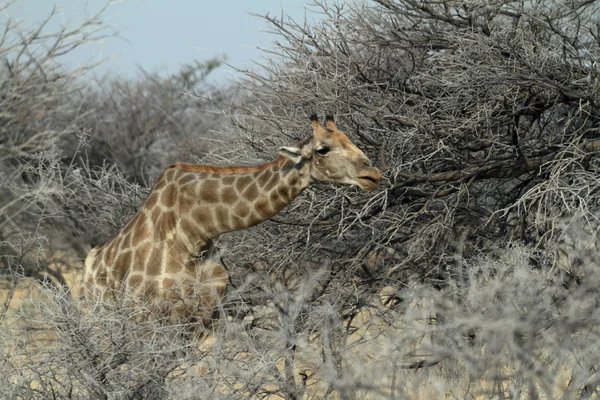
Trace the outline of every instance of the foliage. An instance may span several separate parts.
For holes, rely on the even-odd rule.
[[[271,52],[273,56],[264,66],[266,78],[249,72],[256,98],[247,104],[247,113],[238,120],[250,140],[273,140],[274,135],[263,137],[252,122],[259,119],[277,133],[280,142],[289,137],[300,139],[307,134],[306,117],[312,109],[335,111],[340,124],[386,171],[388,185],[377,197],[354,196],[354,189],[319,196],[319,225],[311,225],[311,238],[315,242],[348,241],[349,259],[362,250],[377,250],[381,245],[393,250],[403,260],[401,269],[437,276],[455,251],[452,238],[465,236],[465,246],[512,238],[534,243],[546,236],[549,219],[580,212],[593,220],[596,205],[597,173],[597,56],[595,2],[574,3],[536,2],[499,2],[484,7],[478,2],[456,2],[383,1],[358,6],[318,4],[325,20],[317,25],[300,24],[283,18],[265,17],[281,38]],[[360,241],[369,247],[352,247],[350,235],[357,235],[366,226],[372,226],[373,236]],[[311,214],[296,222],[308,225],[315,216]],[[342,216],[345,202],[353,205],[352,210]]]
[[[93,245],[113,234],[136,210],[159,171],[170,162],[187,158],[235,163],[272,159],[277,147],[305,139],[310,133],[309,114],[335,113],[337,124],[385,173],[381,190],[366,195],[353,187],[311,186],[279,216],[249,230],[225,235],[219,242],[231,281],[209,339],[201,347],[189,339],[190,328],[134,317],[141,309],[124,303],[77,305],[59,289],[46,289],[15,317],[5,309],[0,313],[0,335],[4,342],[0,393],[23,398],[184,398],[577,398],[597,397],[598,333],[598,129],[598,2],[513,1],[481,2],[378,0],[365,3],[315,2],[310,6],[318,21],[299,23],[284,17],[263,16],[277,38],[258,72],[243,71],[247,77],[240,87],[214,88],[204,80],[216,62],[187,65],[170,77],[143,72],[134,80],[108,76],[83,89],[77,71],[65,72],[51,58],[27,51],[30,41],[1,42],[0,50],[10,65],[0,84],[4,110],[0,122],[1,199],[2,266],[13,289],[23,273],[42,280],[52,261],[44,250],[55,236],[77,234]]]
[[[69,29],[51,28],[60,10],[55,7],[47,17],[36,26],[22,27],[19,21],[9,18],[2,23],[2,35],[0,39],[0,156],[0,251],[2,265],[0,274],[9,277],[13,290],[18,277],[24,275],[43,280],[50,276],[61,284],[66,284],[58,272],[48,267],[52,262],[46,249],[58,245],[49,238],[56,238],[56,232],[84,230],[77,220],[69,218],[67,206],[74,189],[64,179],[73,169],[64,161],[63,143],[68,142],[76,143],[83,130],[78,125],[79,111],[70,100],[72,95],[82,89],[83,85],[81,78],[95,66],[87,65],[71,69],[62,68],[61,57],[85,43],[97,41],[113,33],[100,24],[107,6]],[[2,13],[7,13],[13,2],[8,1],[0,6]]]
[[[224,120],[223,109],[233,96],[231,90],[214,86],[206,81],[208,75],[222,64],[217,60],[213,59],[202,63],[197,61],[184,66],[176,73],[164,77],[160,72],[151,73],[141,69],[138,78],[106,77],[80,94],[81,113],[85,116],[79,125],[87,129],[92,139],[86,149],[86,162],[92,167],[102,167],[106,160],[113,162],[129,179],[145,186],[150,186],[165,166],[175,161],[191,161],[191,157],[204,158],[225,142],[216,132]]]
[[[555,279],[582,285],[582,275],[589,279],[597,263],[578,253],[577,232],[582,229],[591,234],[586,243],[596,244],[598,197],[598,48],[597,2],[507,1],[482,4],[478,2],[383,1],[358,5],[317,2],[312,6],[321,14],[321,23],[299,23],[284,17],[264,16],[278,38],[263,65],[264,75],[247,71],[248,85],[254,96],[235,117],[236,131],[262,157],[263,149],[308,136],[307,119],[312,110],[334,112],[341,128],[384,169],[387,180],[382,190],[367,197],[353,188],[311,188],[279,217],[259,227],[259,235],[245,235],[242,244],[228,249],[227,262],[244,267],[233,280],[241,285],[249,281],[261,289],[232,299],[232,310],[271,301],[278,321],[292,321],[276,329],[291,344],[308,336],[332,357],[321,361],[338,369],[328,374],[330,385],[342,378],[349,333],[360,329],[351,322],[366,307],[378,309],[378,297],[383,294],[409,313],[408,286],[420,284],[430,297],[446,296],[453,286],[473,287],[480,277],[461,272],[476,261],[514,241],[527,245],[529,252],[541,251],[551,261],[522,268],[542,268],[541,278],[532,282],[531,303],[551,294]],[[465,339],[444,341],[449,359],[440,362],[437,350],[413,365],[388,352],[386,362],[418,368],[434,364],[453,365]],[[535,399],[541,384],[534,375],[540,372],[529,363],[531,381],[515,385]],[[511,376],[500,377],[489,395],[504,396]],[[334,322],[310,319],[313,311],[322,307],[332,311]],[[445,332],[452,315],[438,309],[436,330]],[[448,299],[452,310],[468,310],[462,293]],[[513,365],[512,348],[495,365]],[[549,347],[535,356],[548,355],[563,344],[545,342]],[[413,340],[409,354],[418,354],[423,340]],[[394,313],[387,321],[389,331],[403,315]],[[465,372],[479,378],[482,364]],[[514,335],[500,330],[498,344]],[[473,313],[473,323],[490,323]],[[593,336],[586,321],[586,338]],[[491,344],[474,347],[474,354]],[[271,314],[260,320],[269,325]],[[348,388],[350,379],[337,387]],[[481,339],[475,328],[473,340]]]

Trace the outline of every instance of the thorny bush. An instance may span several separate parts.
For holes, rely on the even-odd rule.
[[[377,0],[360,4],[316,2],[309,6],[315,21],[299,23],[285,17],[263,16],[276,38],[258,71],[243,71],[248,78],[234,92],[228,120],[206,126],[221,131],[203,159],[251,162],[273,158],[277,147],[305,139],[310,134],[308,116],[314,112],[335,114],[338,126],[385,172],[382,188],[368,196],[353,188],[322,185],[308,189],[279,216],[253,229],[224,236],[219,244],[230,273],[229,293],[220,306],[211,351],[200,354],[188,347],[158,363],[146,346],[164,348],[130,324],[132,335],[119,336],[121,322],[102,326],[109,336],[91,336],[97,343],[80,342],[79,365],[57,355],[77,326],[101,326],[96,314],[67,313],[59,295],[44,309],[34,308],[60,335],[58,350],[30,374],[20,375],[19,395],[27,397],[33,381],[71,376],[57,397],[136,395],[140,374],[126,375],[142,364],[156,372],[149,390],[166,397],[245,398],[276,396],[283,398],[410,398],[469,397],[588,398],[597,394],[598,261],[596,257],[598,221],[598,175],[599,27],[597,1],[461,1]],[[144,95],[146,89],[160,91],[166,82],[147,74],[148,81],[103,83],[98,96],[80,103],[91,115],[96,108],[109,111],[84,120],[92,140],[108,130],[108,143],[91,143],[90,160],[72,166],[79,196],[65,196],[72,211],[93,222],[95,239],[116,231],[137,206],[158,169],[153,163],[156,154],[184,155],[174,143],[156,143],[164,131],[179,138],[192,138],[196,111],[176,94],[182,81],[175,78],[157,103]],[[148,362],[129,357],[111,365],[110,352],[99,357],[87,351],[115,337],[139,342]],[[168,381],[184,360],[207,361],[204,374],[184,381]],[[177,120],[162,119],[150,129],[143,122],[172,109]],[[125,153],[111,143],[127,126]],[[100,153],[114,156],[115,168],[94,159]],[[2,362],[16,370],[19,360],[6,352]],[[63,171],[64,160],[58,161],[42,171]],[[7,169],[42,164],[14,162]],[[1,376],[8,388],[15,374]],[[40,393],[57,388],[53,382]]]

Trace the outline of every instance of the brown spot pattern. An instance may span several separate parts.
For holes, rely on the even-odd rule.
[[[170,211],[163,213],[163,220],[164,228],[166,232],[169,232],[175,229],[177,224],[176,213],[173,211]]]
[[[180,226],[181,234],[188,236],[193,233],[196,229],[196,227],[190,220],[186,219],[181,219],[180,222]]]
[[[244,218],[249,214],[250,210],[247,204],[243,202],[240,202],[235,208],[234,210],[237,215],[243,218]]]
[[[137,214],[127,223],[122,232],[124,234],[131,232],[134,226],[137,221],[137,218],[139,214],[139,211],[138,214]]]
[[[148,261],[147,259],[146,274],[149,276],[157,276],[161,274],[162,251],[161,251],[155,247],[151,252]]]
[[[271,208],[269,202],[265,199],[261,199],[256,203],[255,207],[256,213],[257,211],[262,218],[266,218],[270,216],[270,212]]]
[[[164,213],[161,213],[158,218],[154,221],[154,231],[153,240],[155,243],[160,242],[165,240],[168,230],[165,229],[166,227],[164,216]]]
[[[272,177],[272,173],[270,170],[266,170],[260,174],[257,179],[257,182],[260,188],[264,188],[265,186],[269,181]]]
[[[102,260],[98,253],[97,253],[92,265],[92,270],[95,271],[100,267]]]
[[[146,216],[142,213],[138,214],[136,224],[133,232],[132,245],[137,246],[141,241],[145,239],[148,234],[148,228],[146,220]]]
[[[112,266],[113,262],[113,258],[115,251],[114,240],[109,246],[105,247],[103,257],[103,261],[106,267],[107,266]]]
[[[153,282],[148,282],[145,286],[144,291],[144,295],[148,298],[155,297],[156,294],[158,294],[158,282],[156,281],[151,281]]]
[[[162,281],[162,286],[165,291],[166,291],[172,288],[175,282],[173,279],[168,278],[164,278]]]
[[[191,259],[186,261],[185,266],[187,272],[194,275],[196,274],[196,270],[197,266],[195,261]]]
[[[155,184],[152,190],[152,191],[157,192],[155,191],[160,191],[167,183],[165,176],[164,175],[160,177],[159,177],[158,181]]]
[[[179,185],[184,185],[188,183],[193,181],[195,178],[193,174],[189,173],[182,173],[182,175],[179,179],[179,182],[178,180]]]
[[[222,229],[224,230],[229,229],[229,214],[228,209],[222,206],[217,206],[215,209],[216,216],[217,222],[221,228]]]
[[[124,271],[130,267],[131,259],[132,259],[132,255],[131,251],[126,251],[122,253],[121,253],[118,258],[116,262],[115,267]]]
[[[143,249],[139,249],[132,253],[132,261],[133,269],[137,271],[144,271],[145,267],[145,263],[149,249],[147,248],[141,248]]]
[[[180,193],[179,200],[179,210],[181,214],[182,215],[183,215],[187,214],[195,203],[193,198],[190,196],[182,196]]]
[[[166,268],[166,272],[169,274],[174,274],[179,273],[182,269],[183,268],[182,264],[173,260],[169,260],[167,263]]]
[[[253,180],[251,176],[240,176],[237,181],[236,184],[236,189],[241,193]]]
[[[195,220],[197,225],[202,227],[210,232],[210,228],[214,226],[214,223],[211,211],[208,207],[199,207],[193,211],[193,217]]]
[[[102,270],[100,271],[99,271],[96,277],[96,283],[102,286],[106,286],[107,282],[107,272],[106,270]]]
[[[170,208],[174,206],[176,201],[177,193],[177,189],[174,184],[170,184],[165,187],[161,196],[161,202],[165,207],[169,207]]]
[[[233,204],[237,201],[238,197],[237,194],[233,188],[229,186],[230,187],[224,187],[221,192],[221,198],[223,203],[229,204]]]
[[[200,199],[208,203],[215,203],[219,200],[218,195],[218,191],[219,185],[217,181],[213,180],[206,180],[202,185],[200,189]]]
[[[264,191],[268,191],[267,192],[271,190],[275,187],[279,180],[278,175],[274,174],[264,188]]]
[[[122,250],[126,250],[130,248],[131,246],[133,233],[129,232],[124,237],[121,243],[120,249]]]
[[[236,178],[235,176],[230,175],[226,175],[221,179],[223,184],[226,185],[231,185],[235,182]]]
[[[232,222],[234,226],[245,226],[245,219],[240,217],[236,215],[232,215],[231,218],[231,222]]]
[[[257,198],[258,196],[258,189],[255,183],[250,184],[243,193],[244,197],[249,200],[253,200]]]
[[[138,287],[142,282],[143,281],[143,277],[140,275],[133,275],[129,278],[128,282],[131,287],[134,288]]]
[[[288,198],[288,190],[286,187],[282,186],[281,186],[277,189],[277,193],[278,193],[281,200],[286,201]]]
[[[272,203],[277,203],[280,197],[280,195],[278,191],[277,190],[273,190],[275,191],[271,192],[269,198]]]
[[[157,192],[153,192],[148,198],[145,203],[145,207],[148,209],[150,209],[154,208],[156,204],[158,199],[158,195]]]

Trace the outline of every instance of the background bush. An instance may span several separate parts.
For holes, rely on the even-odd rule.
[[[264,15],[278,39],[266,53],[260,72],[244,71],[245,81],[228,87],[210,87],[203,78],[219,64],[213,61],[188,65],[172,76],[141,72],[134,80],[106,76],[85,88],[78,72],[54,64],[54,53],[27,53],[31,40],[3,40],[0,52],[7,64],[0,88],[5,111],[0,122],[0,157],[3,176],[1,191],[2,270],[13,290],[25,275],[61,282],[48,249],[56,242],[84,257],[86,249],[115,233],[137,209],[160,170],[177,159],[239,164],[273,160],[276,148],[310,136],[309,114],[335,113],[337,124],[383,170],[385,179],[380,190],[367,195],[354,188],[321,184],[308,189],[278,216],[250,230],[225,235],[219,242],[232,281],[209,347],[190,346],[183,329],[156,322],[137,323],[126,306],[80,313],[60,291],[23,308],[19,323],[1,313],[6,344],[16,330],[53,332],[47,356],[32,357],[30,351],[40,339],[24,335],[3,353],[3,382],[13,396],[75,398],[246,398],[276,396],[284,398],[587,398],[597,396],[598,278],[597,246],[598,216],[598,2],[511,1],[479,2],[384,0],[354,4],[312,3],[309,9],[321,16],[314,24]],[[82,266],[71,259],[64,262],[78,269]]]

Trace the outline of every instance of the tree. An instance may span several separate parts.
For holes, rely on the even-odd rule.
[[[233,97],[232,90],[215,86],[206,80],[210,73],[222,65],[218,59],[213,59],[203,62],[195,62],[181,66],[180,71],[164,77],[162,73],[140,70],[138,77],[132,79],[120,77],[106,76],[80,95],[82,120],[79,124],[87,129],[92,140],[86,151],[86,160],[92,167],[101,167],[106,160],[112,162],[133,181],[144,186],[151,186],[164,167],[175,161],[191,161],[191,155],[201,159],[213,152],[220,138],[216,132],[225,119],[222,110]]]
[[[595,275],[596,257],[577,246],[596,244],[598,171],[598,39],[596,2],[506,1],[492,3],[397,0],[355,5],[314,2],[322,20],[315,23],[298,23],[285,17],[264,16],[277,38],[261,73],[246,71],[252,98],[236,116],[237,132],[254,150],[253,157],[263,157],[264,149],[307,136],[306,117],[315,110],[335,113],[341,127],[385,169],[386,187],[371,197],[350,189],[330,188],[322,195],[309,191],[282,217],[258,228],[259,235],[248,234],[226,261],[242,267],[234,281],[246,290],[249,281],[256,292],[235,290],[230,309],[273,302],[273,310],[253,317],[251,326],[273,332],[272,336],[256,336],[251,349],[277,349],[267,355],[256,350],[256,359],[273,361],[311,351],[320,354],[316,376],[330,388],[352,396],[364,391],[381,394],[385,387],[394,392],[401,368],[449,367],[451,377],[473,374],[463,388],[485,377],[485,356],[472,365],[470,358],[490,345],[474,327],[449,334],[469,313],[463,296],[478,287],[487,287],[486,274],[506,274],[500,281],[508,297],[522,304],[526,314],[505,312],[506,323],[527,319],[526,330],[538,338],[535,315],[566,314],[567,302],[531,308],[538,296],[548,296],[559,287],[555,279],[577,283],[562,298],[578,297]],[[567,360],[574,360],[579,350],[551,338],[536,347],[529,341],[499,353],[498,365],[514,366],[515,372],[499,378],[489,392],[504,396],[509,381],[535,398],[541,386],[548,396],[558,389],[553,374],[557,367],[517,359],[525,347],[534,361],[560,348]],[[360,377],[353,365],[355,343],[369,343],[369,335],[385,337],[380,371],[396,371],[380,384]],[[557,338],[559,332],[586,336],[585,348],[593,348],[592,320],[580,314],[579,327],[572,330],[559,322],[549,328]],[[538,294],[516,294],[513,279],[539,269],[546,275],[531,283]],[[412,326],[424,317],[436,322],[431,328],[420,326],[421,336],[399,333],[395,321]],[[436,304],[422,314],[410,309],[426,299],[414,288],[418,287],[432,299],[446,299],[451,305]],[[588,378],[592,380],[595,360],[589,358],[585,374],[577,368],[578,387],[560,393],[576,393]],[[497,343],[511,343],[509,336],[521,337],[520,328],[496,335]],[[283,377],[279,388],[290,397],[303,387],[300,381],[290,393]],[[491,322],[473,311],[473,323],[479,327]],[[494,255],[505,261],[502,268],[489,264]],[[393,308],[389,311],[378,302],[381,295]],[[511,254],[515,248],[527,255],[517,260]],[[427,349],[429,356],[419,357],[419,349]],[[309,343],[299,351],[299,343]]]
[[[47,232],[57,228],[55,224],[61,224],[65,215],[64,198],[68,197],[70,189],[63,179],[70,166],[61,167],[62,147],[64,141],[77,141],[77,137],[82,131],[77,125],[78,111],[69,100],[70,95],[82,89],[82,76],[95,66],[91,64],[72,69],[63,68],[60,62],[61,57],[85,43],[96,41],[113,34],[108,29],[100,25],[101,18],[108,4],[96,13],[71,28],[50,29],[51,22],[60,11],[55,7],[47,17],[36,26],[22,27],[19,22],[9,17],[2,25],[2,34],[0,41],[0,156],[0,247],[1,264],[0,274],[10,277],[13,287],[21,275],[32,276],[43,281],[49,274],[61,284],[66,283],[57,271],[49,268],[49,260],[42,255],[41,246],[48,243]],[[9,1],[0,6],[1,11],[7,13],[13,2]],[[3,315],[10,301],[10,295],[4,304]]]
[[[512,1],[478,2],[385,0],[356,4],[312,3],[317,21],[298,23],[285,17],[264,16],[277,38],[260,72],[249,72],[224,120],[208,128],[222,131],[228,146],[215,146],[204,157],[236,164],[272,158],[277,147],[305,139],[310,133],[308,114],[335,113],[338,126],[383,169],[386,180],[379,191],[366,195],[352,188],[325,186],[305,191],[282,215],[254,228],[221,238],[219,246],[230,273],[230,292],[219,307],[210,349],[196,352],[183,338],[185,327],[164,326],[164,320],[135,322],[136,308],[87,305],[95,312],[80,314],[64,296],[49,297],[32,308],[61,339],[21,377],[18,395],[29,396],[35,378],[47,385],[36,396],[52,392],[58,397],[128,397],[157,393],[162,397],[253,398],[270,396],[284,398],[521,398],[588,398],[596,395],[598,363],[598,221],[598,26],[597,2]],[[141,134],[140,157],[106,151],[116,162],[112,170],[96,160],[75,165],[68,181],[77,187],[76,195],[63,197],[71,210],[93,220],[97,238],[119,227],[136,207],[155,171],[143,168],[163,128],[173,132],[173,154],[194,125],[152,120],[151,129],[143,125],[153,114],[180,115],[192,105],[175,94],[196,79],[186,68],[166,82],[148,73],[149,81],[121,82],[122,92],[107,84],[97,97],[82,95],[85,110],[111,110],[86,120],[93,137]],[[19,357],[0,357],[6,371],[19,372]],[[186,366],[205,362],[201,377]],[[18,330],[0,330],[5,338],[19,338]],[[11,372],[2,376],[0,384],[10,389]],[[159,94],[157,104],[144,95],[147,91]],[[31,356],[28,346],[19,346],[19,355]]]

